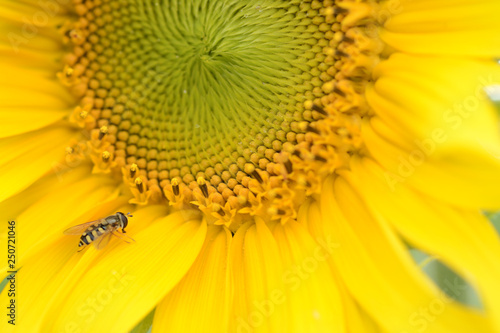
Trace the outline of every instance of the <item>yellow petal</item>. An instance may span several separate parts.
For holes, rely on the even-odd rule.
[[[391,190],[395,190],[399,187],[407,184],[435,199],[455,205],[475,209],[497,209],[500,205],[498,199],[500,188],[500,163],[494,156],[471,147],[464,146],[450,147],[447,151],[434,155],[424,156],[421,149],[412,150],[402,149],[374,132],[369,126],[364,126],[364,135],[370,142],[369,147],[378,163],[384,166],[385,172],[386,184]],[[425,145],[435,145],[429,142]]]
[[[18,51],[25,48],[34,49],[42,51],[62,51],[61,38],[57,28],[61,26],[68,18],[64,16],[67,12],[67,8],[61,5],[57,2],[24,3],[21,1],[4,1],[0,6],[0,31],[4,31],[5,33],[0,34],[0,41],[9,44],[14,51]]]
[[[57,121],[70,114],[76,102],[67,89],[61,85],[55,77],[54,70],[47,74],[42,71],[15,66],[9,60],[8,65],[4,64],[0,64],[0,72],[5,73],[0,79],[0,138],[6,137],[23,133],[44,127]],[[26,98],[27,91],[29,91],[29,98]],[[44,67],[41,63],[39,67]]]
[[[367,159],[353,161],[354,174],[345,174],[364,197],[367,204],[377,216],[384,216],[406,239],[417,247],[437,257],[469,280],[478,289],[488,314],[497,321],[496,325],[500,328],[499,311],[500,290],[496,287],[497,282],[500,278],[500,266],[497,261],[500,254],[500,245],[497,234],[491,224],[476,210],[455,209],[432,201],[419,193],[405,186],[398,187],[396,191],[390,190],[385,182],[383,170],[374,162]]]
[[[317,201],[310,198],[305,201],[300,205],[298,213],[297,220],[301,225],[308,229],[309,232],[315,240],[324,236],[323,233],[319,205]]]
[[[37,180],[46,173],[52,170],[57,172],[62,165],[61,161],[65,152],[65,148],[76,133],[73,129],[66,127],[52,127],[43,129],[38,131],[7,138],[0,139],[0,150],[3,154],[0,158],[0,180],[3,190],[0,196],[0,202],[26,188]]]
[[[76,189],[75,183],[85,184],[84,188],[95,188],[103,182],[96,182],[92,179],[82,181],[91,169],[87,166],[82,166],[74,169],[59,180],[57,175],[48,176],[41,179],[28,189],[0,203],[0,217],[5,220],[16,220],[18,232],[23,235],[23,241],[17,244],[17,264],[19,268],[32,253],[40,250],[40,246],[44,246],[49,242],[55,241],[54,235],[62,236],[61,229],[66,223],[70,223],[73,219],[89,209],[87,205],[89,202],[88,193],[80,194]],[[0,231],[0,239],[7,239],[7,229]],[[8,269],[2,263],[0,272],[4,272]],[[40,223],[42,217],[52,223]],[[91,206],[93,209],[100,199],[96,199]],[[73,200],[70,205],[65,205],[69,200]]]
[[[56,77],[55,73],[61,69],[47,69],[45,64],[40,64],[35,68],[30,68],[26,66],[15,66],[9,62],[8,64],[0,64],[0,71],[6,75],[0,77],[0,85],[2,89],[0,93],[2,97],[1,105],[6,106],[20,105],[21,106],[31,106],[40,105],[46,108],[66,107],[70,105],[75,105],[75,99]],[[26,97],[26,89],[30,89],[30,97],[28,100]],[[31,99],[31,91],[35,93]],[[60,100],[54,104],[56,98]]]
[[[424,54],[481,57],[491,58],[500,55],[500,27],[496,15],[500,10],[500,3],[495,0],[482,0],[464,1],[454,0],[440,1],[405,0],[401,1],[393,1],[387,12],[390,17],[384,26],[381,36],[384,42],[397,49],[406,52]]]
[[[36,257],[47,248],[52,246],[62,238],[70,238],[72,242],[71,252],[78,250],[77,246],[79,239],[79,235],[64,235],[60,227],[40,223],[40,217],[34,219],[35,223],[26,223],[25,218],[15,219],[17,226],[18,232],[27,235],[22,238],[27,240],[26,244],[20,245],[25,242],[18,243],[16,260],[18,267],[24,267],[25,263]],[[85,203],[76,205],[72,210],[68,209],[62,213],[61,221],[65,221],[66,215],[74,221],[69,223],[71,226],[102,218],[114,214],[118,211],[131,211],[130,206],[127,206],[128,197],[117,197],[113,194],[100,203],[96,203],[85,199]],[[25,224],[32,226],[36,224],[45,226],[36,226],[33,232],[24,233],[25,230],[30,228]],[[0,267],[0,275],[9,270],[7,266]],[[27,213],[33,213],[29,209]],[[0,235],[5,238],[6,234]],[[59,221],[53,220],[47,219],[50,221]],[[99,197],[102,193],[97,194]],[[66,213],[71,210],[71,213]]]
[[[48,57],[53,59],[58,56],[61,57],[63,54],[63,49],[60,34],[58,38],[55,31],[38,30],[37,34],[33,30],[29,30],[29,34],[25,34],[23,30],[25,23],[0,21],[0,31],[7,32],[0,34],[0,44],[8,46],[16,53],[25,50],[31,50],[44,53]],[[17,14],[23,17],[28,15],[24,14]],[[63,20],[58,19],[59,23],[63,23]],[[29,27],[33,27],[33,25],[28,25]]]
[[[227,229],[219,227],[209,227],[203,249],[190,270],[177,286],[161,301],[156,310],[153,325],[153,332],[227,332],[228,326],[229,313],[231,306],[231,294],[230,271],[228,264],[229,247],[232,239],[231,233]]]
[[[61,249],[74,246],[74,241],[67,236],[58,240],[46,248],[35,257],[28,260],[22,268],[16,275],[16,326],[8,325],[5,319],[0,322],[0,332],[40,332],[40,326],[43,320],[49,304],[53,301],[60,285],[80,259],[70,251],[61,251]],[[2,304],[7,304],[12,297],[8,297],[7,289],[4,289],[0,296],[0,300]],[[24,241],[21,237],[20,242]]]
[[[284,284],[287,310],[289,311],[288,318],[291,326],[288,332],[347,332],[343,306],[334,276],[328,264],[328,260],[338,245],[328,238],[320,239],[316,243],[304,227],[293,221],[283,225],[279,224],[275,226],[273,233],[276,239],[282,257],[284,270],[282,277]]]
[[[352,332],[357,332],[376,333],[381,332],[380,328],[375,322],[360,306],[349,292],[341,278],[341,275],[332,260],[328,260],[335,283],[339,291],[343,309],[347,331]],[[315,240],[327,240],[322,243],[327,245],[330,240],[330,251],[335,251],[338,247],[338,243],[332,242],[332,239],[326,236],[324,231],[320,203],[315,200],[309,200],[300,207],[298,219],[304,226],[308,226],[311,234]]]
[[[25,190],[7,199],[0,203],[0,220],[11,220],[16,219],[25,210],[36,202],[40,200],[49,193],[56,192],[62,190],[64,186],[68,186],[85,178],[90,172],[91,168],[87,163],[74,168],[69,172],[65,173],[64,176],[59,178],[57,174],[51,174],[43,177]],[[7,232],[4,230],[0,230],[0,235]]]
[[[75,104],[75,100],[70,96],[67,90],[59,82],[45,78],[35,71],[29,70],[19,71],[10,69],[6,70],[1,65],[0,70],[16,75],[23,82],[19,82],[15,79],[7,82],[0,82],[2,89],[1,93],[2,98],[0,106],[5,107],[37,107],[41,110],[48,109],[69,109],[68,106]],[[25,122],[31,121],[29,117],[25,117]],[[30,98],[25,98],[29,89],[29,94]]]
[[[16,70],[25,70],[28,68],[35,75],[53,79],[55,78],[54,74],[61,70],[61,64],[56,60],[63,55],[51,52],[44,52],[37,50],[33,50],[26,48],[14,48],[10,42],[4,42],[0,37],[0,59],[4,65],[7,63]],[[13,79],[13,77],[3,78],[4,80]]]
[[[20,114],[23,111],[28,112],[24,118],[18,115],[19,122],[14,125],[18,126],[29,125],[33,121],[37,122],[36,118],[32,118],[38,110],[42,111],[59,110],[64,111],[69,113],[68,105],[61,96],[65,94],[62,86],[51,95],[43,92],[40,92],[31,85],[26,85],[23,87],[14,87],[11,83],[9,87],[7,87],[2,84],[2,88],[0,105],[2,109],[7,108],[11,108],[10,112],[12,113],[17,107]],[[1,119],[7,121],[13,119],[16,115],[9,114],[9,112],[2,110]],[[35,81],[41,82],[48,81],[41,78]],[[28,89],[30,98],[28,100],[26,97]],[[32,114],[28,113],[31,108],[35,108],[35,110],[31,110]]]
[[[377,81],[372,89],[367,90],[367,99],[375,113],[373,117],[364,121],[362,135],[371,155],[392,175],[392,183],[396,186],[400,183],[408,183],[423,192],[438,199],[466,207],[495,209],[500,206],[498,199],[500,192],[500,138],[498,128],[498,117],[492,103],[486,97],[484,90],[488,85],[498,84],[500,80],[500,69],[490,62],[472,61],[464,61],[457,59],[435,59],[397,54],[377,68],[376,75]],[[481,184],[482,190],[476,195],[477,184]],[[394,94],[394,86],[398,86],[398,93]]]
[[[42,331],[41,326],[52,303],[63,300],[58,297],[64,298],[72,291],[60,287],[65,283],[74,283],[73,279],[79,274],[85,274],[85,268],[81,268],[82,253],[76,252],[78,240],[70,236],[61,235],[59,238],[44,248],[39,249],[38,253],[27,260],[17,275],[18,281],[22,281],[23,292],[18,294],[18,329],[22,332]],[[152,206],[135,212],[133,217],[146,224],[165,214],[165,207]],[[117,272],[110,271],[108,279],[110,289],[114,286],[121,287],[119,278],[125,278]],[[127,228],[133,233],[141,229],[139,224],[132,221]],[[109,209],[105,212],[100,212],[102,216],[112,214],[115,210],[110,204],[102,206]],[[106,249],[110,251],[118,245],[121,240],[110,242]],[[93,264],[99,262],[103,257],[94,251]],[[88,295],[95,295],[97,290],[90,290]],[[6,299],[7,295],[1,294],[0,299]],[[71,330],[72,324],[68,321],[68,329]]]
[[[88,331],[125,332],[133,328],[178,283],[193,264],[203,244],[207,230],[206,223],[192,219],[196,216],[183,211],[169,215],[144,229],[137,228],[129,231],[129,235],[135,239],[135,243],[116,242],[99,251],[91,247],[83,254],[79,263],[61,286],[57,298],[48,312],[42,330],[47,331],[61,331],[67,329],[68,325]]]
[[[337,286],[340,292],[344,311],[345,315],[345,321],[348,328],[348,332],[378,333],[382,332],[381,328],[369,314],[359,305],[351,294],[350,294],[341,278],[337,278]],[[340,277],[340,273],[336,271],[336,275]]]
[[[326,235],[330,235],[340,245],[333,253],[333,259],[349,291],[369,314],[375,318],[380,326],[388,332],[466,332],[494,332],[489,321],[475,310],[469,309],[451,300],[426,277],[415,264],[401,240],[381,216],[375,220],[359,197],[344,179],[331,177],[326,181],[321,199],[321,207]],[[397,216],[402,220],[407,217],[408,213]],[[410,214],[418,216],[418,212],[412,210]],[[381,199],[388,199],[379,195]]]
[[[69,110],[52,111],[48,110],[34,110],[30,108],[14,107],[7,108],[3,107],[0,111],[0,138],[16,135],[39,129],[46,126],[54,123],[66,116],[69,112]]]
[[[16,218],[19,234],[23,235],[23,241],[18,246],[19,253],[18,258],[21,262],[27,257],[35,253],[41,248],[49,244],[59,237],[68,237],[63,235],[63,230],[73,225],[81,224],[90,221],[91,215],[95,208],[107,202],[114,202],[117,198],[116,185],[111,181],[105,177],[88,177],[83,180],[76,182],[47,195],[32,205]],[[111,207],[116,207],[122,205],[126,202],[126,198],[122,198],[117,203],[113,203]],[[95,218],[102,218],[107,216],[98,216]],[[40,221],[47,221],[41,224]]]
[[[234,315],[231,325],[230,332],[324,332],[328,331],[343,332],[345,327],[342,305],[333,276],[327,261],[330,249],[327,239],[320,245],[312,240],[305,227],[295,222],[289,222],[284,226],[274,225],[272,235],[265,222],[257,218],[256,225],[248,224],[240,228],[233,239],[232,248],[235,292]]]
[[[247,223],[241,226],[233,237],[230,250],[231,264],[233,271],[234,293],[234,301],[229,332],[288,332],[291,328],[286,316],[286,299],[282,279],[283,269],[277,244],[264,222],[258,220],[257,224]]]
[[[386,61],[379,64],[374,71],[375,85],[366,92],[368,102],[377,116],[388,123],[393,128],[402,127],[401,131],[411,133],[419,139],[428,138],[434,130],[439,129],[444,132],[445,139],[443,143],[481,142],[485,144],[491,143],[499,144],[500,140],[496,121],[498,117],[496,109],[487,96],[488,86],[500,85],[500,67],[494,62],[465,59],[417,56],[395,53]],[[393,89],[397,86],[397,94]]]

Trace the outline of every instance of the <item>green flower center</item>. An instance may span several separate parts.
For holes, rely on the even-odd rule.
[[[170,204],[187,203],[226,217],[243,207],[251,206],[262,215],[272,213],[292,218],[296,215],[295,208],[305,196],[319,191],[321,179],[346,163],[352,151],[359,147],[358,122],[352,115],[359,112],[362,102],[359,97],[370,71],[366,66],[371,50],[359,50],[357,45],[367,45],[362,31],[340,25],[349,10],[338,7],[331,1],[177,1],[101,0],[87,1],[75,0],[76,21],[64,26],[65,40],[73,47],[66,59],[67,66],[59,76],[82,101],[70,119],[90,133],[90,143],[81,149],[69,148],[68,152],[73,155],[87,149],[95,164],[94,172],[124,172],[124,181],[134,188],[137,203],[167,200]],[[368,5],[351,3],[351,7],[364,7]]]
[[[115,156],[124,157],[126,164],[137,163],[140,169],[147,169],[149,177],[160,180],[178,177],[187,184],[202,176],[214,185],[235,178],[248,162],[263,170],[283,148],[284,142],[297,143],[297,134],[305,133],[306,127],[302,122],[311,122],[313,118],[304,116],[302,102],[324,94],[319,88],[313,95],[312,90],[330,79],[322,48],[329,44],[323,33],[332,29],[320,14],[321,5],[313,9],[310,4],[299,1],[164,1],[111,1],[102,3],[95,1],[93,6],[77,8],[86,29],[72,30],[74,40],[85,39],[81,45],[85,52],[78,62],[85,67],[82,79],[89,83],[85,95],[90,98],[98,127],[107,126],[115,149]]]
[[[320,62],[314,56],[322,50],[313,36],[317,29],[298,6],[290,5],[290,1],[276,1],[264,8],[259,7],[258,1],[205,1],[195,2],[189,1],[184,3],[145,4],[137,9],[130,24],[121,28],[126,32],[127,45],[117,44],[118,65],[123,67],[125,83],[133,89],[132,94],[136,100],[129,98],[122,113],[114,112],[110,115],[121,122],[131,120],[134,124],[123,137],[129,153],[128,163],[139,161],[139,167],[144,167],[143,158],[147,163],[158,161],[158,165],[145,165],[149,169],[169,172],[169,178],[180,177],[186,184],[201,176],[209,180],[223,176],[225,182],[244,169],[246,161],[257,164],[267,157],[272,161],[272,155],[280,150],[284,141],[296,142],[294,136],[287,133],[301,133],[296,123],[304,120],[302,112],[297,112],[296,103],[305,97],[300,93],[311,89],[305,81],[311,78],[310,70]]]

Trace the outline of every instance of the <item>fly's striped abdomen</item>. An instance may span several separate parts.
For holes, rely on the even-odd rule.
[[[89,227],[82,235],[80,239],[80,241],[78,245],[79,247],[83,246],[88,245],[96,239],[106,232],[106,230],[109,226],[109,224],[107,223],[102,223],[95,226]]]
[[[125,228],[128,224],[128,217],[133,217],[129,213],[125,214],[118,212],[115,215],[111,215],[106,217],[70,227],[62,232],[66,235],[79,235],[79,240],[78,247],[80,248],[79,252],[92,242],[96,250],[104,248],[109,242],[113,235],[117,237],[122,238],[116,233],[121,227],[122,233],[125,233]]]

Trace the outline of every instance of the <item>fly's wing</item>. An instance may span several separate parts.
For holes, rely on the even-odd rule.
[[[77,225],[69,228],[64,231],[63,234],[68,235],[80,235],[84,233],[89,227],[103,222],[106,220],[104,219],[100,219],[92,221]]]
[[[112,231],[106,231],[106,233],[102,235],[98,239],[94,241],[94,247],[98,250],[99,250],[105,247],[109,242],[113,233]]]

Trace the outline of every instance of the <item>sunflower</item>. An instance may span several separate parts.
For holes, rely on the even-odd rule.
[[[152,325],[152,332],[500,332],[500,245],[497,234],[482,212],[500,209],[500,141],[497,112],[489,96],[500,83],[500,29],[498,0],[419,0],[264,1],[1,0],[1,103],[0,116],[1,177],[0,212],[3,221],[16,221],[16,267],[3,266],[3,276],[14,269],[17,292],[13,299],[5,287],[0,296],[3,306],[14,299],[16,306],[15,326],[2,319],[2,332],[143,332]],[[86,247],[78,252],[78,236],[62,235],[65,228],[130,211],[126,240],[120,228],[105,248]],[[476,289],[482,304],[476,309],[456,301],[465,288],[453,278],[439,288],[411,258],[409,247],[437,258]]]

